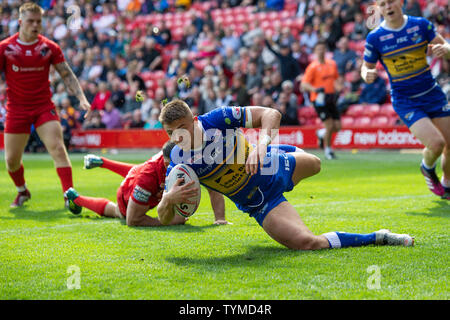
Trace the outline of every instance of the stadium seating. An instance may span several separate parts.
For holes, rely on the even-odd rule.
[[[352,116],[342,116],[341,119],[341,123],[342,127],[349,127],[353,126],[355,120],[354,119]]]
[[[358,116],[360,117],[356,117],[354,121],[353,126],[358,127],[369,127],[371,125],[372,119],[370,117],[364,116]]]
[[[389,124],[389,118],[386,116],[380,115],[382,116],[377,116],[372,118],[371,122],[371,126],[374,127],[381,127],[388,126]]]
[[[286,0],[284,9],[280,11],[258,11],[257,6],[240,6],[229,8],[217,8],[216,1],[194,2],[191,8],[204,13],[209,11],[213,20],[231,28],[239,36],[243,31],[243,27],[246,23],[253,29],[256,21],[267,35],[273,35],[278,28],[288,27],[295,38],[303,29],[305,19],[296,16],[298,2],[294,0]],[[374,104],[367,105],[357,104],[351,105],[341,119],[343,126],[367,127],[394,125],[398,123],[398,118],[390,102],[382,105]],[[173,40],[178,43],[183,38],[184,28],[191,20],[191,11],[170,12],[146,15],[138,15],[135,20],[128,23],[127,29],[132,30],[137,27],[145,27],[151,24],[160,25],[163,20],[171,31]],[[301,125],[322,125],[313,107],[307,106],[298,109],[298,118]],[[156,72],[145,72],[141,74],[147,86],[149,96],[153,95],[158,86],[158,80],[164,77],[164,71]],[[195,67],[201,70],[206,66],[207,60],[203,59],[197,59],[196,52],[188,52],[188,59],[193,62]],[[365,41],[349,41],[349,48],[355,51],[359,56],[363,54]],[[162,55],[164,70],[166,69],[171,58],[173,47],[165,49]],[[354,28],[354,22],[348,22],[343,27],[343,33],[348,36]],[[385,80],[389,87],[389,80],[387,74],[379,62],[377,68],[381,77]],[[353,73],[347,73],[344,79],[348,82],[352,81]],[[332,58],[332,52],[327,52],[327,58]],[[309,58],[314,59],[312,53]]]

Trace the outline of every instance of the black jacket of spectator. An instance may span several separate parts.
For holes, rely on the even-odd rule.
[[[282,75],[283,80],[288,80],[295,81],[295,79],[300,73],[300,67],[298,61],[294,58],[290,52],[290,48],[288,54],[284,55],[277,51],[273,49],[269,42],[266,39],[266,45],[269,50],[273,53],[275,54],[279,61],[281,75]]]

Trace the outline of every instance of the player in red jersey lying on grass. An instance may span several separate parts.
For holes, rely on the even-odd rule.
[[[138,165],[114,161],[106,158],[93,155],[85,155],[84,164],[85,169],[89,169],[100,167],[108,169],[124,177],[124,179],[117,191],[117,204],[105,198],[96,198],[79,195],[75,189],[71,188],[65,194],[69,200],[73,201],[77,205],[91,210],[102,216],[125,219],[128,226],[158,226],[162,225],[158,218],[153,218],[145,214],[151,209],[157,206],[162,196],[165,184],[165,176],[168,165],[170,161],[170,153],[175,144],[168,142],[163,146],[163,150],[144,163]],[[208,190],[211,201],[211,205],[214,211],[215,219],[214,224],[225,224],[229,223],[225,219],[225,205],[223,196],[215,191]],[[187,219],[178,215],[171,221],[170,225],[184,224]],[[178,190],[180,186],[175,185],[174,195],[178,200],[186,196],[183,190]]]

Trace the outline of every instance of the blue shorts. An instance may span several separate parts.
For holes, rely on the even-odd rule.
[[[450,116],[450,107],[444,93],[440,87],[436,85],[428,92],[418,97],[400,97],[392,96],[392,103],[395,110],[405,124],[409,127],[419,120],[426,117],[431,119],[434,118],[445,117]]]
[[[264,179],[264,183],[259,184],[255,197],[258,197],[257,206],[251,206],[241,205],[236,203],[236,206],[241,210],[248,213],[252,217],[262,226],[265,218],[270,211],[283,201],[287,201],[283,194],[285,192],[291,191],[293,189],[294,185],[292,181],[292,176],[295,169],[296,163],[295,157],[288,153],[280,153],[276,152],[276,158],[278,161],[278,171],[268,179]]]

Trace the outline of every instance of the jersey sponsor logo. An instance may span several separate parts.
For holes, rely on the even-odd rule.
[[[149,199],[151,195],[151,192],[146,190],[141,187],[137,185],[134,189],[133,194],[134,199],[135,199],[138,201],[146,203]]]
[[[397,45],[386,45],[382,47],[382,51],[385,52],[383,51],[387,51],[397,48]]]
[[[290,171],[290,165],[288,156],[286,154],[282,154],[283,157],[285,162],[285,171]]]
[[[387,34],[379,37],[379,40],[382,42],[387,40],[392,39],[394,38],[394,34],[390,33],[391,34]]]
[[[418,35],[420,34],[415,33],[411,39],[414,43],[420,43],[422,40],[422,36]]]
[[[408,37],[406,36],[401,37],[397,38],[397,44],[403,43],[408,41]]]
[[[21,47],[17,45],[9,44],[5,49],[5,56],[21,55],[20,54],[22,53],[22,49]]]
[[[12,69],[14,72],[18,72],[19,71],[19,67],[14,64],[12,64]]]
[[[413,117],[414,115],[414,111],[407,113],[404,117],[408,120],[410,121]]]
[[[406,31],[408,34],[419,31],[419,26],[416,26],[406,29]]]
[[[233,117],[237,120],[240,120],[242,116],[241,110],[240,107],[233,107],[232,109],[232,113]]]
[[[342,130],[337,133],[334,143],[336,145],[349,145],[352,141],[353,132],[350,130]]]
[[[372,55],[372,51],[367,48],[364,50],[364,56],[369,57],[373,56]]]

